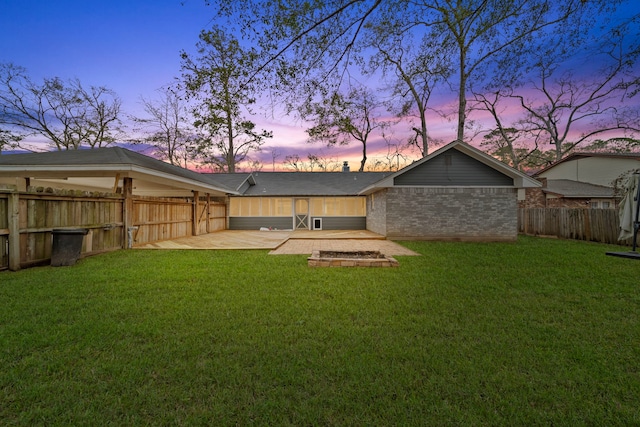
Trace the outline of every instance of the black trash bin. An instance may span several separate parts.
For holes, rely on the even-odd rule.
[[[52,229],[53,242],[51,260],[51,266],[69,266],[74,265],[80,256],[82,248],[83,238],[88,232],[88,229]]]

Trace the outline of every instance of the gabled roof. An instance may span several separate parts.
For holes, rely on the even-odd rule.
[[[427,163],[433,159],[450,150],[455,150],[474,159],[512,179],[514,188],[525,188],[540,187],[541,183],[525,174],[505,164],[478,149],[477,149],[466,143],[459,141],[455,141],[442,147],[434,152],[374,184],[369,186],[361,191],[360,194],[370,194],[384,188],[393,187],[396,178],[410,171]]]
[[[254,172],[248,177],[244,174],[214,174],[210,176],[213,181],[220,179],[224,182],[229,182],[234,180],[241,185],[245,182],[243,179],[249,180],[251,185],[244,191],[243,196],[281,196],[285,197],[322,196],[355,196],[364,188],[392,173],[388,172]]]
[[[547,182],[547,186],[541,189],[545,193],[549,193],[564,197],[565,198],[614,198],[614,192],[613,188],[609,187],[591,184],[577,181],[561,179],[549,179]]]
[[[222,195],[236,191],[221,184],[212,182],[201,174],[163,162],[148,156],[120,147],[106,147],[106,148],[44,152],[36,153],[0,155],[0,176],[19,176],[35,178],[42,178],[61,179],[73,177],[131,177],[186,190],[201,191]]]
[[[640,162],[640,153],[606,153],[584,152],[575,152],[568,155],[562,159],[536,172],[533,176],[536,177],[553,168],[560,164],[571,161],[579,160],[587,158],[610,158],[627,159],[635,160]]]

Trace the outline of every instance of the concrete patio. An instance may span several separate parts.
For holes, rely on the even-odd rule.
[[[405,255],[420,255],[375,233],[364,230],[348,230],[314,231],[301,230],[291,231],[226,230],[209,234],[182,238],[142,245],[133,247],[137,249],[204,249],[213,250],[264,249],[269,249],[271,255],[302,254],[310,254],[315,250],[344,251],[379,251],[388,256]]]

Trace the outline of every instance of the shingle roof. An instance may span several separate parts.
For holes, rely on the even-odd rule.
[[[219,184],[232,189],[237,190],[251,177],[251,173],[202,173],[203,177],[213,183]]]
[[[566,198],[610,198],[614,197],[614,192],[613,188],[609,187],[591,184],[577,181],[561,179],[557,180],[549,179],[546,187],[541,189],[546,193],[551,193],[560,195]]]
[[[553,163],[534,173],[533,176],[537,177],[560,164],[565,162],[583,159],[588,158],[608,158],[629,159],[636,160],[640,162],[640,153],[602,153],[576,152],[568,155],[560,160]]]
[[[104,148],[58,151],[35,153],[0,155],[0,172],[3,168],[8,171],[43,171],[48,170],[63,171],[80,177],[83,171],[109,170],[116,171],[120,169],[129,171],[132,167],[160,173],[166,176],[171,176],[214,187],[223,192],[236,192],[222,183],[214,183],[201,174],[184,168],[169,164],[145,155],[120,147],[102,147]]]
[[[361,190],[387,176],[391,175],[391,172],[255,172],[251,174],[255,183],[244,192],[244,196],[350,196],[357,195]],[[235,179],[241,185],[243,176],[246,180],[246,174],[234,174],[239,176],[232,178],[223,174],[214,174],[209,176],[215,183],[219,178],[221,182],[230,182]]]

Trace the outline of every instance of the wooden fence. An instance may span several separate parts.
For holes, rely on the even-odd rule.
[[[554,208],[519,208],[518,213],[518,224],[519,232],[534,235],[555,236],[561,238],[599,242],[610,244],[631,245],[631,240],[623,241],[617,241],[620,233],[618,211],[614,209]]]
[[[226,229],[226,204],[217,202],[213,202],[206,198],[198,197],[198,203],[194,203],[194,198],[160,198],[134,197],[133,204],[132,242],[133,246],[159,241],[209,233]]]
[[[9,189],[0,189],[0,270],[9,269],[13,270],[46,263],[51,259],[52,241],[52,230],[57,229],[87,229],[88,233],[83,239],[82,254],[85,255],[120,249],[152,242],[219,231],[226,228],[226,205],[195,194],[194,198],[170,199],[166,198],[128,197],[117,194],[107,195],[68,191],[57,193],[20,192]]]
[[[0,190],[0,249],[0,269],[10,268],[14,270],[24,267],[46,263],[51,258],[52,240],[52,230],[86,228],[88,232],[83,241],[82,253],[89,254],[97,253],[123,248],[123,198],[119,196],[90,195],[71,191],[60,194],[21,192]]]

